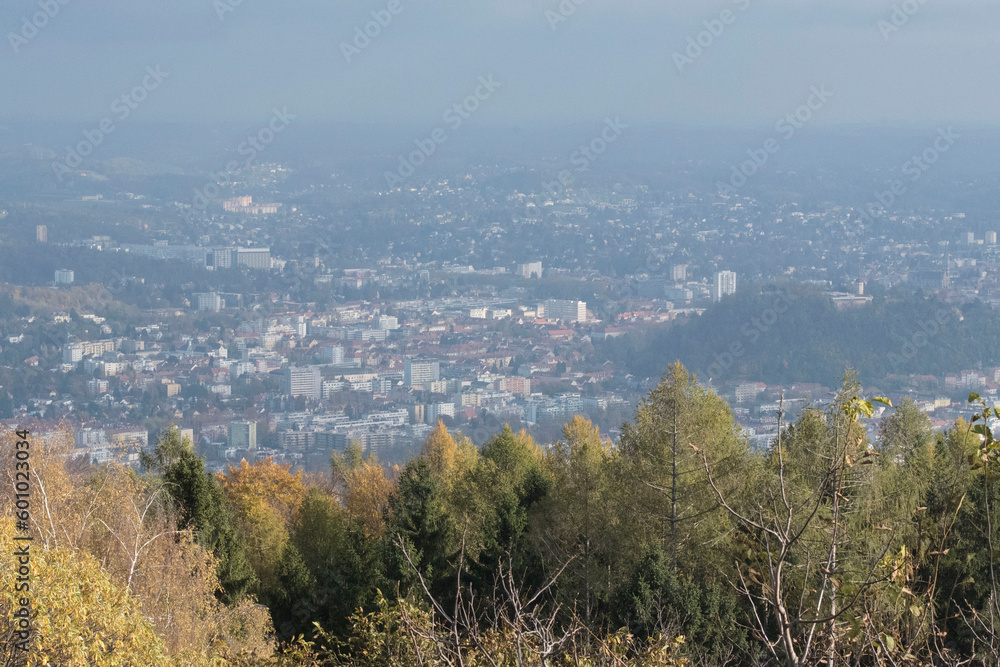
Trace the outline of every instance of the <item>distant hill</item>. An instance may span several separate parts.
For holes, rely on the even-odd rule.
[[[864,382],[881,381],[890,375],[923,374],[939,375],[968,368],[1000,365],[1000,330],[995,324],[998,313],[980,301],[964,305],[960,309],[917,294],[875,299],[869,306],[838,311],[824,294],[797,285],[783,289],[747,290],[722,301],[704,313],[643,334],[635,334],[608,343],[606,349],[611,358],[626,364],[634,374],[645,377],[657,376],[672,362],[678,359],[704,379],[724,380],[742,378],[770,383],[817,382],[835,385],[848,365],[860,371]]]

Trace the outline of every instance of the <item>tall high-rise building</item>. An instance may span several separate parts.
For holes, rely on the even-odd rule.
[[[685,282],[687,279],[687,264],[682,264],[680,265],[673,265],[672,267],[671,276],[673,281],[678,283],[681,282]]]
[[[287,396],[294,397],[304,396],[309,399],[318,400],[322,397],[322,382],[320,369],[316,367],[298,367],[290,366],[285,371],[285,392]]]
[[[551,299],[544,302],[545,316],[551,319],[562,320],[573,322],[584,322],[588,319],[586,314],[587,306],[586,302],[571,300],[559,300]]]
[[[985,233],[985,242],[990,245],[996,245],[997,241],[997,232],[993,231],[989,231]]]
[[[47,225],[36,225],[36,241],[40,243],[47,243]]]
[[[331,345],[333,346],[324,347],[322,353],[325,359],[329,360],[331,364],[344,364],[344,348],[339,345]]]
[[[271,269],[271,263],[270,248],[238,248],[236,255],[237,265],[243,267],[254,269]]]
[[[424,360],[414,360],[408,359],[404,361],[404,385],[408,387],[419,386],[424,386],[432,382],[437,382],[440,378],[440,364],[438,361]]]
[[[434,404],[429,404],[426,409],[426,415],[428,423],[434,424],[442,416],[455,417],[455,403],[436,403]]]
[[[397,316],[380,315],[377,320],[377,329],[390,331],[399,329],[400,327]]]
[[[233,262],[234,249],[229,247],[221,247],[212,249],[212,268],[232,268]]]
[[[72,343],[66,345],[63,349],[63,363],[71,364],[75,364],[81,361],[83,357],[83,346],[77,343]]]
[[[199,293],[195,294],[198,311],[219,312],[225,307],[225,303],[218,293],[212,292],[210,293]]]
[[[256,430],[257,424],[249,421],[234,421],[229,424],[227,429],[228,441],[228,446],[232,448],[254,450],[257,448],[257,437]]]
[[[67,269],[57,269],[54,277],[56,285],[68,285],[74,283],[74,271]]]
[[[411,409],[411,421],[415,424],[421,424],[425,423],[426,415],[426,406],[419,404],[414,404]]]
[[[714,302],[719,302],[723,297],[736,293],[736,273],[731,271],[722,271],[715,274],[715,278],[712,295]]]

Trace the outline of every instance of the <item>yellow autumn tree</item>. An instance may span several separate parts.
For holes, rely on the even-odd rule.
[[[37,540],[30,551],[31,590],[28,594],[15,591],[16,570],[8,567],[0,568],[0,637],[9,637],[12,614],[19,605],[21,596],[27,595],[31,603],[33,639],[27,658],[27,665],[123,667],[134,665],[169,665],[165,645],[142,614],[140,601],[124,586],[113,583],[94,558],[88,554],[62,547],[46,548]],[[13,521],[0,519],[0,553],[11,554],[25,542],[15,543],[16,530]],[[17,664],[17,648],[8,641],[0,649],[4,664]]]
[[[552,568],[566,567],[560,587],[571,604],[575,603],[584,621],[589,624],[598,600],[607,598],[612,592],[606,574],[608,566],[617,565],[616,554],[620,534],[616,509],[609,500],[612,489],[611,468],[613,456],[610,444],[590,421],[580,416],[576,416],[563,427],[563,438],[553,441],[545,457],[545,465],[553,479],[553,488],[536,519],[534,538],[546,545],[544,553]]]
[[[347,512],[348,520],[353,523],[359,523],[366,537],[370,539],[380,538],[385,533],[390,494],[395,488],[399,473],[399,466],[384,467],[372,451],[365,457],[363,444],[356,440],[351,440],[343,452],[334,452],[331,458],[331,474],[334,492]]]
[[[72,549],[84,538],[89,523],[83,518],[86,514],[86,500],[75,492],[80,483],[79,475],[70,474],[67,469],[74,445],[73,429],[67,425],[47,429],[43,439],[40,429],[29,423],[18,427],[29,430],[29,462],[24,467],[28,469],[32,498],[32,521],[41,545],[47,548],[60,546]],[[21,439],[8,427],[0,429],[0,455],[4,464],[0,466],[3,485],[0,495],[0,509],[4,509],[4,515],[9,516],[8,507],[12,506],[15,477],[20,470],[6,462],[14,461],[15,443]]]
[[[243,460],[238,467],[229,466],[228,473],[216,475],[231,501],[238,506],[247,504],[253,498],[265,499],[267,504],[279,514],[283,521],[291,521],[306,494],[302,471],[292,474],[290,465],[285,466],[274,463],[273,458],[269,457],[252,465]]]
[[[471,440],[459,434],[458,440],[450,434],[443,422],[439,420],[434,430],[428,437],[424,444],[421,455],[428,463],[435,476],[443,482],[446,488],[451,488],[455,479],[474,467],[478,452]]]
[[[269,458],[251,465],[244,461],[237,467],[230,466],[225,474],[219,473],[217,477],[235,510],[241,531],[246,541],[248,558],[262,584],[266,587],[275,582],[281,557],[289,538],[289,526],[307,492],[301,471],[295,474],[290,473],[291,466],[277,465]]]
[[[375,460],[367,460],[347,476],[344,502],[349,519],[360,521],[367,539],[375,539],[381,537],[385,531],[386,523],[385,519],[389,506],[389,498],[396,484],[386,475],[386,469]],[[398,469],[394,467],[389,471],[398,475]]]
[[[422,455],[427,461],[433,473],[439,477],[445,477],[454,466],[458,453],[458,447],[456,441],[448,431],[443,421],[438,420],[435,428],[423,445]]]
[[[423,445],[421,456],[428,462],[432,473],[440,487],[447,513],[456,520],[460,530],[465,534],[467,525],[474,522],[469,513],[474,513],[476,490],[470,474],[475,468],[478,460],[479,452],[473,442],[459,432],[455,437],[450,434],[443,422],[439,420],[435,428]]]
[[[116,462],[92,466],[86,458],[72,457],[72,433],[67,427],[46,432],[31,427],[30,441],[31,497],[31,525],[34,547],[47,553],[75,554],[93,564],[103,578],[129,595],[171,659],[182,664],[209,664],[214,653],[221,649],[232,656],[247,652],[268,656],[272,649],[270,617],[266,609],[248,601],[231,609],[219,603],[215,595],[218,588],[213,555],[196,543],[191,532],[178,530],[174,510],[159,478],[140,476],[133,470]],[[11,516],[11,484],[6,478],[14,472],[0,465],[0,475],[5,479],[0,495],[1,516]],[[6,430],[0,432],[0,460],[12,460],[16,433]]]

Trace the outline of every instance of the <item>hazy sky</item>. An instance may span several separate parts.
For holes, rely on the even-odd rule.
[[[418,122],[441,118],[443,111],[476,91],[479,77],[492,75],[501,85],[475,114],[487,122],[579,121],[619,114],[623,120],[736,125],[770,125],[808,100],[812,86],[825,86],[833,96],[814,112],[816,123],[996,123],[1000,102],[1000,7],[992,0],[772,0],[575,0],[563,0],[564,14],[557,0],[397,0],[401,9],[349,63],[341,48],[391,0],[284,0],[4,0],[0,5],[0,83],[0,119],[96,121],[109,114],[116,98],[142,84],[149,66],[170,74],[134,106],[134,117],[149,120],[266,120],[275,106],[313,120]],[[705,49],[679,72],[675,58],[726,9],[729,24],[713,23],[718,35],[701,34]],[[48,1],[52,17],[39,14],[37,35],[23,25]]]

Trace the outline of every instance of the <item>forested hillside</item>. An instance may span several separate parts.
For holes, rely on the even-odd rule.
[[[1000,332],[992,326],[997,314],[989,305],[977,302],[963,305],[961,309],[913,294],[876,297],[871,305],[839,311],[827,297],[808,287],[790,285],[785,287],[740,291],[699,315],[679,319],[667,327],[629,336],[603,344],[609,358],[626,363],[632,372],[645,378],[678,358],[701,377],[721,380],[745,378],[772,384],[815,382],[833,385],[846,367],[863,368],[869,381],[880,382],[889,375],[925,374],[940,375],[962,369],[1000,365]]]
[[[891,407],[884,398],[867,396],[851,374],[833,402],[806,410],[766,452],[751,449],[724,401],[703,387],[678,362],[643,402],[615,445],[583,418],[573,419],[554,443],[535,443],[526,433],[503,429],[481,448],[439,424],[417,457],[401,468],[384,466],[354,446],[332,458],[329,476],[310,478],[267,460],[212,475],[176,428],[163,432],[140,474],[118,464],[95,465],[66,457],[71,438],[31,441],[32,643],[29,665],[98,665],[820,665],[996,664],[1000,651],[1000,609],[993,540],[1000,489],[995,442],[985,422],[999,415],[972,395],[968,417],[940,434],[911,403]],[[24,526],[15,506],[15,433],[7,433],[0,449],[4,482],[0,505],[0,551],[13,554]],[[0,628],[6,665],[13,655],[16,570],[0,566]],[[879,403],[888,405],[872,442],[865,429]]]

